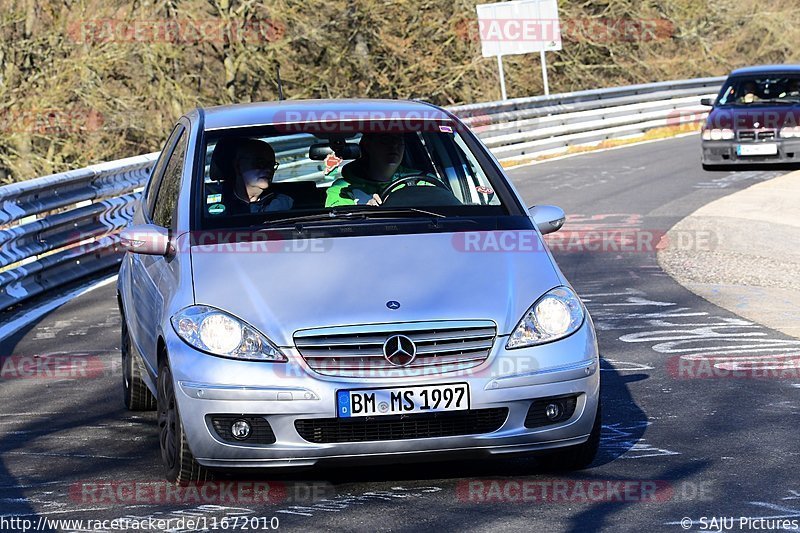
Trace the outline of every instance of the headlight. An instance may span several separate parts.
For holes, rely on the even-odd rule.
[[[253,327],[222,311],[211,307],[199,305],[187,307],[171,318],[172,325],[179,337],[188,344],[200,350],[215,355],[245,360],[258,361],[285,362],[287,358],[275,345]]]
[[[703,140],[730,140],[734,139],[735,135],[734,131],[732,129],[724,128],[720,129],[716,128],[709,129],[703,129],[702,136]]]
[[[521,348],[545,343],[565,337],[575,332],[582,325],[584,318],[584,313],[582,304],[572,290],[566,287],[558,287],[548,292],[533,304],[527,311],[513,332],[506,346],[507,349]]]
[[[793,127],[785,127],[780,130],[780,137],[785,138],[800,138],[800,126],[795,126]]]

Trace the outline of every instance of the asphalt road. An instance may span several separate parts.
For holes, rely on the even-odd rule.
[[[800,481],[797,476],[800,457],[800,379],[721,375],[701,379],[703,364],[720,355],[750,363],[800,351],[800,342],[739,318],[687,292],[659,269],[651,242],[687,214],[710,201],[781,173],[777,171],[704,172],[700,167],[698,140],[695,136],[558,160],[513,170],[510,174],[528,202],[561,205],[571,217],[552,248],[560,266],[590,308],[598,331],[603,359],[604,430],[600,454],[593,468],[570,476],[550,474],[539,461],[522,458],[363,467],[349,466],[278,474],[244,473],[233,481],[271,482],[277,502],[265,503],[234,502],[208,505],[184,495],[183,503],[164,503],[146,495],[97,490],[111,483],[162,481],[155,413],[128,413],[122,405],[118,348],[119,324],[112,283],[76,298],[0,344],[6,362],[39,355],[87,362],[75,378],[5,375],[0,382],[0,531],[14,530],[10,518],[89,519],[141,518],[198,520],[208,526],[240,525],[243,518],[263,517],[254,530],[279,523],[280,530],[443,530],[504,529],[526,531],[684,531],[679,523],[685,516],[693,520],[690,530],[702,530],[701,517],[736,517],[733,531],[756,531],[759,522],[739,522],[740,518],[786,517],[800,522]],[[635,250],[619,250],[613,242],[619,228],[643,237]],[[538,487],[559,492],[543,500],[515,488]],[[690,371],[676,371],[679,356],[694,356]],[[608,240],[598,247],[592,236],[610,230]],[[709,239],[708,235],[686,235],[686,239]],[[492,501],[478,502],[479,494]]]

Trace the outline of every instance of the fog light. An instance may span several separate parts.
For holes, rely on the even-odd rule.
[[[238,440],[243,440],[248,438],[250,434],[251,430],[250,424],[246,421],[241,419],[235,421],[231,426],[231,432],[233,437]]]
[[[552,421],[556,420],[561,416],[562,410],[561,406],[557,403],[551,403],[546,406],[545,411],[547,418]]]

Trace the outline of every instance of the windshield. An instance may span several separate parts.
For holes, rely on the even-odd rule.
[[[800,76],[790,76],[783,75],[779,76],[747,77],[740,77],[729,79],[720,94],[717,105],[740,105],[744,106],[755,105],[775,104],[779,105],[783,104],[790,105],[800,103]]]
[[[199,229],[236,228],[256,229],[274,227],[283,223],[314,222],[320,224],[347,220],[351,224],[396,218],[438,220],[522,215],[511,193],[484,154],[476,154],[470,147],[470,141],[452,125],[432,123],[409,129],[367,127],[355,132],[332,126],[313,128],[306,125],[299,131],[287,131],[279,126],[246,130],[236,129],[208,132],[204,146],[205,158],[201,192],[195,200],[200,222]]]

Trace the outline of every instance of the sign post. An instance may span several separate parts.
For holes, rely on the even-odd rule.
[[[507,95],[505,81],[504,71],[503,64],[502,55],[497,55],[499,73],[501,88],[501,92],[502,100],[507,100]]]
[[[542,72],[544,94],[549,96],[549,84],[546,63],[545,51],[542,49],[540,52],[540,56]]]
[[[483,57],[497,57],[502,99],[507,100],[502,56],[506,55],[523,54],[539,52],[541,63],[544,93],[549,95],[549,83],[546,64],[545,52],[562,50],[557,0],[518,0],[513,1],[476,5]]]

